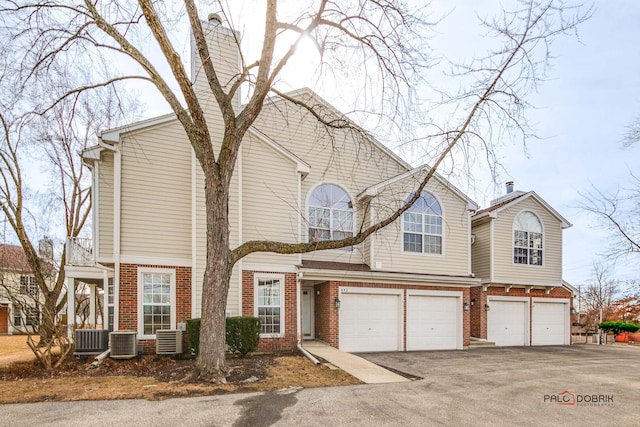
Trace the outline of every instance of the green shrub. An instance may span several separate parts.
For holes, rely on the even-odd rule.
[[[229,349],[233,353],[238,354],[244,357],[247,354],[256,350],[259,342],[260,326],[260,322],[257,317],[239,316],[237,317],[230,317],[226,319],[226,343]]]
[[[188,319],[186,322],[186,330],[188,337],[188,343],[190,351],[193,356],[197,356],[199,351],[199,347],[200,329],[201,319],[196,318],[194,319]]]
[[[599,324],[598,327],[606,332],[612,332],[615,336],[623,332],[637,332],[640,328],[638,325],[631,323],[616,321],[606,321]]]

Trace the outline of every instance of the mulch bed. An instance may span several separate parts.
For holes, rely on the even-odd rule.
[[[150,355],[122,360],[106,359],[97,367],[91,367],[92,357],[73,357],[63,363],[60,368],[52,371],[46,371],[36,361],[15,363],[5,368],[0,368],[0,380],[5,381],[32,378],[40,379],[79,376],[91,377],[120,376],[152,377],[161,382],[177,381],[188,382],[199,382],[194,373],[195,359],[191,358],[178,358]],[[276,355],[270,354],[259,354],[243,358],[227,357],[227,367],[228,371],[227,380],[230,384],[262,380],[267,376],[268,367],[273,365]]]

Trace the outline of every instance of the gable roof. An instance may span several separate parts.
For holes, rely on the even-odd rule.
[[[143,120],[103,131],[99,134],[99,143],[82,151],[82,157],[91,160],[99,159],[99,153],[106,148],[104,144],[110,145],[119,143],[121,138],[122,134],[140,130],[150,127],[168,123],[178,119],[174,113]],[[310,170],[309,164],[279,144],[254,126],[251,126],[248,131],[275,150],[297,164],[298,171],[304,175],[308,174]],[[332,105],[325,100],[316,93],[307,87],[288,92],[284,95],[294,98],[299,98],[306,95],[312,98],[319,104],[335,115],[343,118],[357,127],[358,125],[354,123]],[[375,146],[386,154],[405,168],[409,169],[410,165],[387,147],[367,133],[368,138]],[[273,102],[278,101],[287,101],[279,95],[268,99]]]
[[[516,199],[526,194],[520,190],[519,192],[514,192],[512,197],[507,198],[492,205],[487,208],[482,209],[477,211],[473,217],[481,215],[487,212],[492,212],[510,203]]]
[[[332,114],[348,122],[353,125],[353,127],[360,129],[367,135],[367,139],[377,148],[386,154],[405,169],[409,170],[413,167],[407,162],[374,137],[367,131],[347,117],[344,113],[340,111],[314,91],[307,87],[303,87],[283,94],[289,97],[298,99],[307,96],[311,98],[319,105],[326,109]],[[290,102],[281,96],[276,95],[268,98],[269,101],[273,103],[278,102]]]
[[[98,145],[91,146],[82,151],[82,158],[90,160],[95,160],[99,159],[99,154],[104,148],[113,149],[109,146],[119,144],[123,134],[148,128],[154,126],[165,124],[177,120],[176,114],[168,114],[111,129],[101,132],[99,137],[100,141]],[[305,175],[309,173],[310,167],[306,162],[252,126],[248,131],[268,146],[285,157],[293,161],[297,166],[297,171]]]
[[[423,171],[429,171],[431,168],[427,165],[423,165],[378,183],[367,188],[357,195],[357,199],[359,200],[366,197],[375,197],[381,189],[394,183],[411,177]],[[477,203],[470,198],[455,186],[439,174],[436,171],[433,176],[439,183],[450,190],[461,199],[467,202],[467,210],[475,210],[479,207]]]
[[[297,172],[298,172],[305,176],[309,173],[311,168],[309,164],[276,142],[274,140],[257,129],[253,127],[249,127],[248,133],[250,133],[277,152],[294,162],[297,166]]]
[[[24,273],[31,273],[32,271],[27,259],[26,255],[22,247],[17,245],[5,244],[0,243],[0,270]],[[50,262],[41,258],[40,259],[43,267],[48,275],[56,271],[55,266]]]
[[[0,244],[0,269],[8,270],[12,271],[29,272],[31,269],[27,261],[27,259],[23,249],[21,246],[6,244]]]
[[[539,195],[533,191],[527,192],[513,192],[514,196],[511,197],[497,203],[487,208],[477,211],[472,217],[472,221],[475,221],[485,217],[496,217],[499,212],[530,198],[534,199],[546,209],[555,217],[560,221],[563,229],[569,228],[573,225],[554,209],[543,199]]]
[[[140,121],[114,128],[103,131],[100,133],[99,138],[101,141],[113,144],[116,144],[120,142],[120,138],[122,134],[138,130],[141,130],[153,126],[167,123],[177,119],[177,116],[173,113],[164,115]]]

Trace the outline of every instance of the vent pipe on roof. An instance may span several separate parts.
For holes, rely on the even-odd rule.
[[[514,190],[514,183],[513,181],[509,181],[505,183],[506,189],[506,193],[509,194],[513,192]]]
[[[221,16],[216,13],[211,13],[208,15],[208,19],[209,23],[216,26],[221,24],[222,22]]]

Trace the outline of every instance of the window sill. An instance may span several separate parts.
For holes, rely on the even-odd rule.
[[[401,254],[405,255],[414,256],[418,256],[437,257],[443,257],[446,255],[443,253],[437,254],[429,253],[411,252],[402,250],[401,253]]]
[[[151,335],[144,335],[138,334],[137,337],[138,340],[156,340],[156,336],[155,334]]]
[[[260,334],[260,338],[284,338],[284,334]]]
[[[543,265],[527,264],[517,263],[513,262],[512,265],[518,267],[523,267],[538,268],[542,268],[544,267],[544,263]]]

